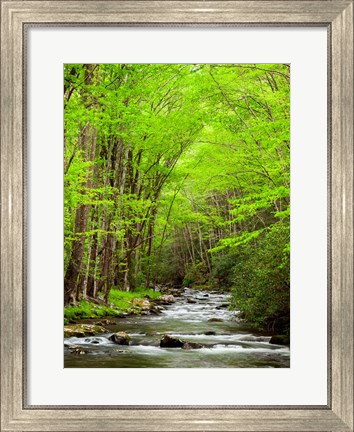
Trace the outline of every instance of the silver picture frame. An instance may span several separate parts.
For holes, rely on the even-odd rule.
[[[353,359],[354,336],[353,331],[353,105],[353,0],[347,0],[255,0],[227,1],[163,0],[75,0],[23,1],[1,0],[1,430],[5,432],[18,431],[252,431],[353,431],[354,378]],[[31,406],[27,402],[26,351],[26,265],[26,175],[26,78],[25,69],[26,37],[28,27],[44,26],[83,26],[117,26],[199,26],[207,27],[226,26],[319,26],[327,28],[328,40],[328,151],[329,158],[328,203],[328,251],[328,402],[326,406],[83,406]]]

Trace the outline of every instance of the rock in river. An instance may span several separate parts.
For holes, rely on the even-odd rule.
[[[164,335],[160,342],[160,347],[163,348],[181,348],[186,350],[191,349],[198,349],[203,348],[206,346],[204,345],[199,343],[191,342],[184,341],[178,338],[168,335]]]
[[[290,345],[290,337],[286,335],[273,335],[270,340],[269,342],[270,344],[285,345]]]
[[[75,337],[95,336],[98,333],[103,333],[107,331],[104,327],[98,325],[92,324],[77,324],[73,325],[65,325],[64,328],[64,338]]]
[[[198,302],[196,300],[191,298],[187,298],[187,303],[191,304],[195,304]]]
[[[178,338],[167,335],[164,335],[160,342],[160,347],[165,348],[182,348],[184,343],[183,341],[182,341]]]
[[[119,332],[111,335],[108,339],[113,342],[120,345],[129,345],[130,341],[130,336],[125,332]]]
[[[170,294],[171,295],[163,295],[154,301],[157,303],[164,304],[171,304],[175,302],[176,300],[174,296]]]

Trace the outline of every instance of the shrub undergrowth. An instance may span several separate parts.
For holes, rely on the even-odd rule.
[[[127,292],[116,289],[110,290],[109,300],[107,304],[102,303],[97,304],[84,299],[75,304],[64,308],[64,318],[68,321],[78,319],[85,319],[110,316],[119,316],[127,312],[130,312],[132,308],[132,300],[135,298],[145,298],[154,299],[158,298],[161,294],[153,290],[144,288],[138,288],[133,292]]]

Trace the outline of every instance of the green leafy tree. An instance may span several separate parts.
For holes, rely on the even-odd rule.
[[[64,65],[64,157],[65,207],[64,211],[65,235],[65,304],[86,298],[96,298],[99,291],[107,301],[112,286],[128,291],[144,285],[149,287],[159,283],[217,284],[232,291],[235,307],[242,309],[248,320],[275,327],[281,322],[286,323],[289,312],[290,149],[290,113],[289,66],[280,64],[173,64],[128,64],[82,65]]]

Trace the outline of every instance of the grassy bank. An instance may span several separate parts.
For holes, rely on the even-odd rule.
[[[139,313],[139,307],[133,305],[133,299],[149,299],[153,300],[161,296],[161,292],[156,292],[150,289],[140,288],[133,292],[127,292],[114,289],[111,290],[108,303],[106,305],[103,301],[95,302],[91,302],[85,299],[80,301],[75,304],[64,308],[64,321],[67,323],[80,319],[86,319],[111,316],[124,316],[130,313]]]

